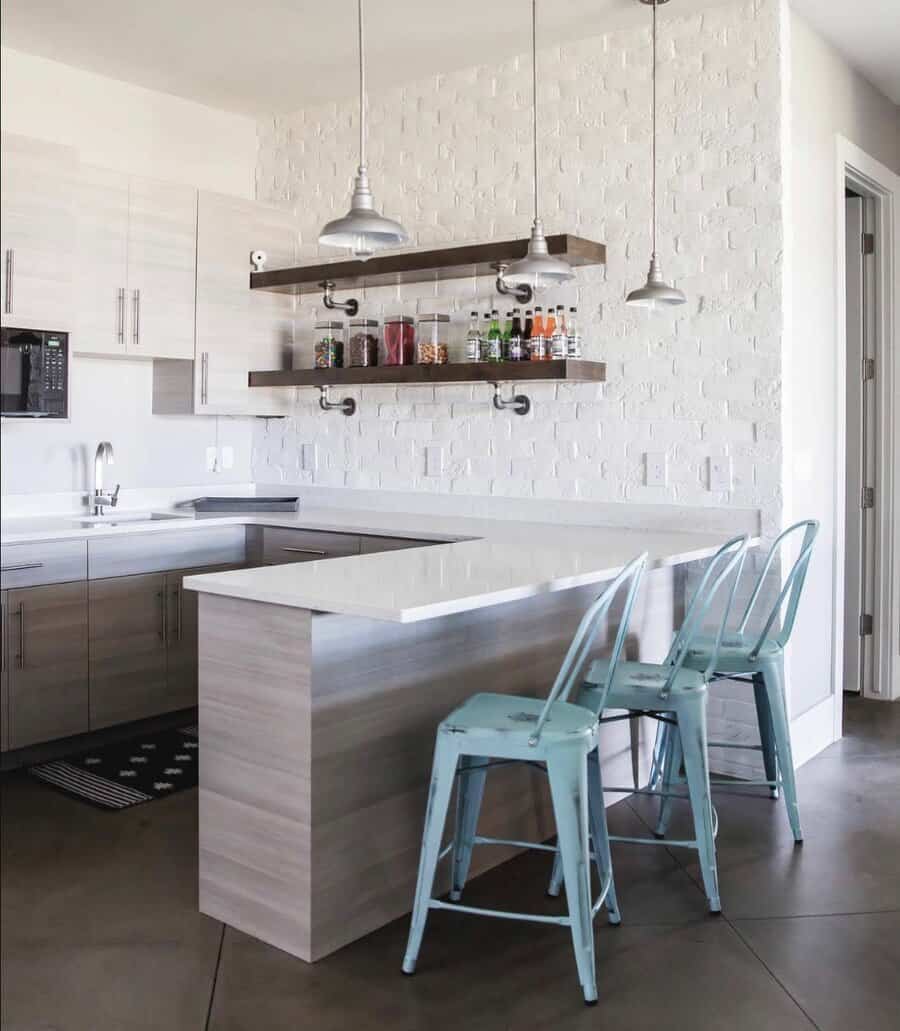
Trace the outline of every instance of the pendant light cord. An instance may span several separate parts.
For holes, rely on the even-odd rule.
[[[539,194],[538,179],[538,137],[537,104],[536,33],[536,8],[537,0],[532,0],[532,96],[533,164],[534,220],[536,224],[539,220],[539,203],[538,198]]]
[[[359,67],[360,113],[359,138],[360,168],[366,168],[365,137],[365,126],[366,122],[365,109],[365,61],[363,15],[363,0],[358,0],[358,33]]]
[[[652,197],[651,203],[652,211],[652,247],[651,251],[652,259],[656,258],[657,242],[657,207],[656,184],[656,77],[657,51],[657,0],[653,0],[652,7],[652,50],[651,83],[651,189]]]

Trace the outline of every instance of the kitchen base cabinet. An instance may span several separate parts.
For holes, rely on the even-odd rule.
[[[0,752],[8,750],[9,746],[8,694],[7,638],[6,634],[7,620],[7,592],[3,590],[0,594]]]
[[[83,732],[89,728],[88,717],[89,680],[88,667],[88,583],[81,582],[9,590],[6,599],[6,660],[4,664],[8,678],[8,742],[11,749]]]
[[[90,729],[96,729],[165,712],[168,706],[166,696],[168,603],[165,574],[159,573],[90,581],[89,588],[90,629]]]

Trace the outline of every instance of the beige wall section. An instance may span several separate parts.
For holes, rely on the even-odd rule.
[[[895,171],[900,172],[900,110],[859,75],[801,17],[789,13],[789,114],[790,192],[785,214],[789,252],[788,336],[785,355],[783,412],[785,521],[814,516],[823,522],[815,560],[810,567],[805,602],[799,612],[792,652],[792,713],[795,717],[824,700],[832,689],[832,671],[834,642],[831,638],[836,458],[835,448],[838,353],[836,269],[837,207],[836,136],[841,135]]]
[[[3,130],[76,147],[84,162],[108,168],[178,182],[244,197],[253,196],[256,153],[256,128],[254,120],[5,48],[1,49],[2,87],[0,106]]]

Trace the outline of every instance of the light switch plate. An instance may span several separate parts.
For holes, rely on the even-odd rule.
[[[213,446],[206,447],[206,470],[209,472],[217,472],[217,448]]]
[[[667,455],[663,452],[648,452],[644,454],[645,472],[645,485],[651,487],[667,486]]]
[[[443,448],[435,445],[425,447],[425,475],[429,477],[439,477],[443,475]]]
[[[708,482],[710,491],[730,491],[732,487],[732,465],[731,458],[726,456],[708,458]]]
[[[222,469],[226,470],[234,468],[234,447],[226,445],[221,448],[221,461]]]
[[[317,470],[317,448],[315,443],[304,443],[301,447],[301,470],[313,473]]]

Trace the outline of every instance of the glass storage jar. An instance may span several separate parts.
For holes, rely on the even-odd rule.
[[[450,317],[446,314],[427,314],[419,317],[418,322],[417,355],[417,364],[446,364],[449,360],[449,347],[448,342]]]
[[[314,367],[318,369],[343,367],[344,347],[344,325],[342,321],[322,321],[315,323],[315,333],[316,339],[314,348],[315,362]]]
[[[349,336],[347,348],[347,365],[353,367],[362,367],[375,366],[378,362],[379,324],[377,320],[371,319],[354,319],[349,322]]]
[[[393,315],[386,318],[384,324],[383,340],[384,360],[384,365],[410,365],[414,363],[415,355],[415,327],[413,318],[409,316]]]

